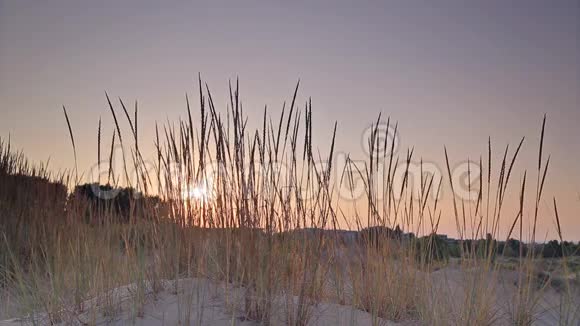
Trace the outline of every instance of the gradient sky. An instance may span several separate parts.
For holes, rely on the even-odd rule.
[[[225,106],[228,79],[240,77],[245,110],[251,119],[260,117],[264,104],[277,109],[290,97],[297,79],[301,79],[300,103],[313,96],[315,143],[326,149],[335,119],[338,123],[337,147],[361,157],[361,134],[380,112],[400,122],[401,150],[414,146],[416,154],[441,165],[445,143],[454,162],[486,154],[487,137],[491,135],[497,157],[508,142],[515,147],[521,136],[527,139],[513,179],[519,181],[524,169],[534,170],[542,115],[547,112],[546,151],[553,155],[542,213],[545,217],[540,233],[553,237],[552,195],[558,197],[565,238],[580,240],[580,19],[580,1],[299,1],[291,2],[241,1],[190,1],[186,2],[114,1],[0,1],[0,138],[8,137],[35,162],[50,158],[54,170],[73,168],[73,157],[60,105],[67,105],[79,149],[79,169],[87,169],[96,162],[96,127],[100,115],[108,128],[112,128],[104,93],[140,103],[142,139],[151,140],[154,121],[172,121],[185,114],[184,93],[195,94],[197,72],[208,82],[218,105]],[[442,222],[442,231],[454,234],[454,220],[450,217]]]

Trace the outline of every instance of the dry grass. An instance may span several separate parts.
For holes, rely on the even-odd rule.
[[[382,143],[379,133],[380,115],[368,141],[370,156],[364,164],[348,160],[345,166],[316,165],[320,156],[333,162],[335,128],[326,157],[313,151],[312,108],[309,100],[301,111],[296,103],[298,84],[290,103],[274,122],[265,110],[261,130],[249,131],[236,85],[230,88],[230,100],[225,115],[216,109],[209,89],[199,81],[199,128],[195,128],[188,96],[186,120],[156,129],[156,162],[154,171],[148,171],[139,147],[136,103],[133,118],[122,101],[118,101],[130,126],[132,145],[123,138],[115,108],[107,94],[108,103],[115,123],[109,158],[108,182],[128,185],[146,194],[158,194],[163,200],[161,207],[135,200],[130,203],[128,223],[123,223],[111,205],[94,208],[90,201],[78,196],[68,196],[62,184],[78,183],[77,173],[52,176],[44,166],[34,167],[7,142],[0,143],[0,284],[17,309],[4,305],[5,315],[26,316],[34,324],[56,323],[93,324],[102,319],[113,321],[128,308],[134,321],[144,316],[147,303],[158,299],[159,294],[168,290],[178,297],[179,322],[198,325],[204,318],[200,298],[208,295],[208,289],[181,290],[181,280],[206,279],[218,284],[225,294],[226,306],[233,320],[271,324],[306,325],[314,321],[313,310],[322,301],[351,305],[370,314],[377,325],[389,320],[434,325],[483,325],[500,324],[531,325],[538,317],[541,299],[548,290],[547,282],[537,287],[537,259],[532,250],[511,265],[517,279],[517,290],[509,292],[510,308],[502,312],[498,307],[502,271],[495,241],[489,241],[479,248],[463,246],[463,239],[497,238],[504,217],[503,206],[513,168],[523,140],[508,160],[508,147],[499,166],[497,185],[493,185],[492,150],[490,141],[486,175],[478,182],[477,197],[470,203],[453,198],[454,215],[463,257],[453,263],[437,259],[441,245],[435,237],[398,239],[384,232],[370,233],[349,243],[332,231],[346,218],[359,229],[365,226],[387,227],[426,236],[437,234],[442,212],[437,198],[429,195],[440,190],[443,181],[421,173],[420,189],[413,189],[408,170],[414,154],[410,149],[402,159],[393,153],[394,143]],[[574,287],[568,279],[560,280],[559,325],[574,325],[580,321]],[[347,217],[336,194],[337,188],[352,184],[361,179],[365,187],[365,201]],[[542,124],[532,229],[535,231],[549,160],[543,161],[544,128]],[[536,233],[524,234],[526,172],[522,173],[520,192],[521,206],[508,235],[534,241]],[[209,186],[211,179],[212,196],[194,200],[183,197],[197,186]],[[114,171],[111,162],[116,139],[123,148],[123,171]],[[64,109],[66,121],[76,155],[72,121]],[[100,168],[102,135],[99,119],[97,154]],[[114,290],[128,285],[128,299]],[[449,280],[444,270],[460,275]],[[451,181],[448,152],[445,148],[448,172]],[[395,183],[396,175],[403,175],[403,183]],[[333,178],[333,169],[338,169],[340,178]],[[561,229],[554,199],[555,217]],[[563,267],[566,271],[569,262],[563,259]]]

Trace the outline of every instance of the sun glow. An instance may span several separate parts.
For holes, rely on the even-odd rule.
[[[194,199],[201,200],[207,197],[208,191],[203,187],[190,187],[189,191],[185,190],[183,194],[184,198],[189,199]]]
[[[199,183],[186,185],[182,190],[182,195],[185,200],[205,201],[211,198],[212,192],[211,193],[212,185],[209,180],[208,182],[201,182]]]

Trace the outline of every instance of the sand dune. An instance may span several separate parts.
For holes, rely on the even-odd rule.
[[[218,284],[207,279],[182,279],[177,282],[171,281],[164,281],[162,285],[164,289],[156,294],[149,290],[146,296],[146,302],[141,312],[136,311],[131,299],[134,297],[135,285],[130,285],[115,289],[108,294],[108,298],[103,297],[91,300],[85,302],[85,313],[67,315],[66,320],[62,320],[63,325],[71,324],[124,325],[130,324],[147,326],[158,325],[234,325],[260,325],[258,321],[249,320],[241,311],[243,289],[228,289],[222,284]],[[312,307],[311,318],[309,325],[373,325],[373,319],[371,314],[348,306],[331,303],[322,303]],[[275,301],[274,315],[271,322],[276,325],[287,324],[287,312],[289,307],[296,303],[297,298],[292,295],[291,302],[282,296]],[[9,326],[35,323],[40,324],[49,323],[45,315],[40,314],[31,318],[18,318],[0,321],[0,326]],[[382,320],[374,320],[375,324],[384,325],[399,325],[399,324]],[[107,306],[106,300],[114,301],[114,307]]]
[[[193,278],[174,281],[163,281],[157,285],[161,290],[154,292],[151,284],[146,284],[142,308],[136,306],[137,287],[133,284],[117,288],[103,296],[84,302],[82,313],[63,313],[62,324],[128,325],[127,324],[148,326],[157,325],[260,325],[259,321],[249,319],[243,312],[245,289],[229,287],[224,284],[201,278]],[[467,302],[469,284],[480,282],[488,284],[485,291],[489,291],[489,299],[494,301],[492,314],[496,316],[495,325],[510,325],[509,317],[513,297],[517,290],[517,273],[512,271],[501,271],[497,276],[480,274],[477,270],[467,270],[454,267],[446,267],[428,275],[433,284],[432,293],[424,293],[432,296],[432,304],[439,305],[442,309],[451,308],[442,319],[450,323]],[[398,323],[377,318],[373,319],[370,313],[348,306],[324,301],[312,306],[308,325],[316,326],[329,325],[422,325],[417,321],[409,320]],[[534,325],[556,325],[559,319],[559,295],[555,289],[548,288],[541,297],[537,306],[537,319]],[[297,303],[297,297],[292,295],[281,295],[273,300],[271,325],[287,325]],[[0,326],[9,326],[34,323],[39,324],[48,324],[47,316],[40,314],[33,317],[1,321]],[[576,291],[574,301],[580,303],[580,291]],[[476,282],[473,277],[481,277]]]

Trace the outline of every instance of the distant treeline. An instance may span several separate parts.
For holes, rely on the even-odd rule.
[[[404,245],[413,245],[417,246],[417,252],[426,255],[425,259],[440,260],[446,260],[452,257],[457,258],[468,255],[474,256],[494,258],[498,256],[511,257],[527,256],[532,253],[537,257],[550,258],[560,258],[564,256],[580,256],[580,242],[576,243],[565,241],[561,242],[556,240],[552,240],[543,244],[537,243],[535,244],[525,243],[515,239],[510,239],[507,241],[496,241],[489,233],[485,239],[468,239],[460,240],[447,237],[449,236],[438,234],[433,234],[421,237],[416,237],[414,233],[404,233],[398,225],[393,229],[388,227],[378,226],[361,229],[357,236],[358,240],[367,243],[379,246],[381,241],[399,241]]]

